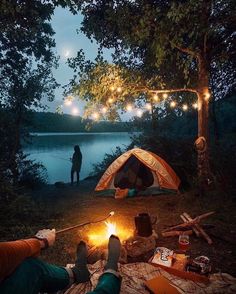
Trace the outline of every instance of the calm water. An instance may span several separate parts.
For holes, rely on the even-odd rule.
[[[124,145],[128,145],[131,141],[128,133],[91,133],[87,134],[81,133],[41,133],[33,137],[32,144],[24,148],[25,153],[30,154],[29,158],[42,163],[46,167],[48,174],[48,183],[54,183],[58,181],[69,182],[70,180],[70,172],[71,166],[70,157],[72,157],[74,145],[79,145],[83,156],[81,171],[80,175],[81,179],[85,178],[91,173],[93,164],[101,161],[106,153],[111,153],[115,150],[116,146],[124,147]]]

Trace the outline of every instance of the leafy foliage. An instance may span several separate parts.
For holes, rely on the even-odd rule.
[[[74,14],[78,8],[76,1],[59,0],[55,1],[42,1],[36,0],[30,1],[26,0],[22,1],[12,0],[8,1],[4,0],[0,2],[0,101],[1,123],[0,129],[1,141],[0,148],[1,152],[0,157],[0,177],[1,187],[6,191],[5,187],[17,186],[22,179],[21,177],[23,173],[29,173],[29,162],[24,162],[21,149],[22,141],[27,138],[27,129],[25,128],[29,123],[25,114],[32,108],[42,107],[40,102],[42,98],[46,96],[49,100],[53,100],[53,92],[58,85],[52,75],[51,69],[56,66],[57,61],[52,50],[56,43],[53,38],[54,32],[49,22],[56,6],[66,7],[67,5]],[[36,165],[32,164],[32,172],[31,176],[35,174]],[[27,169],[23,172],[23,166]]]
[[[209,88],[211,83],[213,90],[213,95],[224,97],[235,87],[235,43],[234,25],[235,13],[234,1],[171,1],[148,0],[136,1],[106,1],[102,0],[95,3],[90,1],[82,1],[80,8],[84,17],[82,30],[89,38],[93,38],[103,47],[114,49],[113,60],[115,65],[109,64],[101,59],[101,51],[95,63],[86,62],[81,50],[75,59],[70,61],[69,65],[74,69],[75,75],[71,83],[72,91],[88,102],[89,113],[100,107],[107,106],[109,97],[113,97],[113,101],[106,116],[110,119],[117,119],[118,115],[116,110],[120,108],[124,111],[124,102],[151,100],[149,93],[162,89],[180,89],[188,93],[172,96],[177,100],[192,100],[194,95],[188,92],[188,88],[200,93],[204,87]],[[122,91],[114,95],[113,87],[117,89],[121,87]],[[226,79],[232,81],[225,86]]]

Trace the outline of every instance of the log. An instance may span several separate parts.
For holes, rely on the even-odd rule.
[[[215,213],[214,211],[210,212],[209,212],[198,216],[191,221],[174,226],[168,228],[163,230],[163,232],[170,231],[176,229],[182,228],[184,227],[188,227],[194,225],[204,218],[205,218]]]
[[[200,225],[196,223],[194,226],[201,235],[205,238],[209,245],[211,245],[213,242],[209,236],[203,229]],[[190,215],[189,215],[185,212],[182,214],[191,221],[192,219]],[[209,213],[208,212],[208,216],[207,214],[204,215],[207,215],[208,217]],[[211,212],[210,216],[212,214]]]
[[[196,227],[193,225],[192,228],[197,237],[201,236],[200,235],[200,234]],[[185,222],[192,221],[192,218],[191,220],[189,219],[188,219],[184,214],[180,216],[183,221]]]
[[[192,235],[193,231],[191,230],[187,230],[187,231],[176,231],[162,232],[162,236],[165,237],[179,236],[179,235],[183,234],[183,232],[185,233],[184,234],[188,235]]]

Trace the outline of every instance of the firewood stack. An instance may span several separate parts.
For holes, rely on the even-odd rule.
[[[189,214],[185,212],[180,215],[181,219],[185,222],[180,224],[173,226],[167,228],[162,231],[162,237],[178,236],[183,233],[189,235],[195,233],[197,237],[202,237],[207,241],[210,246],[213,242],[209,236],[205,231],[203,228],[207,227],[207,225],[200,225],[200,221],[205,218],[215,213],[216,212],[212,211],[198,216],[193,219]]]

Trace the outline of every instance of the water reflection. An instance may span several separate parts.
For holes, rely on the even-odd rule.
[[[115,150],[116,146],[124,147],[122,145],[128,145],[131,141],[128,133],[93,133],[85,134],[81,133],[73,134],[74,133],[66,134],[49,134],[47,133],[32,137],[32,145],[25,146],[24,151],[30,154],[29,158],[40,162],[47,168],[48,174],[48,180],[50,184],[59,181],[70,182],[70,171],[71,165],[70,158],[73,153],[73,148],[75,144],[80,146],[83,157],[81,172],[81,179],[87,177],[92,170],[92,165],[102,160],[105,153],[110,153]]]

